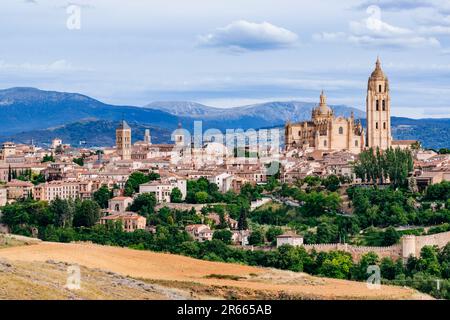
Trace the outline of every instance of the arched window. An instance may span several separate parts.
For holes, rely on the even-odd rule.
[[[378,129],[378,122],[376,122],[375,125],[376,129]]]
[[[379,100],[376,100],[376,111],[379,111]]]
[[[120,211],[120,205],[119,204],[115,204],[115,211]]]
[[[382,85],[379,85],[379,91],[381,94],[382,90]]]
[[[326,148],[327,144],[327,140],[324,140],[324,145]]]
[[[386,102],[384,99],[382,102],[382,110],[385,111],[386,111]]]
[[[339,127],[339,134],[343,134],[343,127]]]
[[[383,129],[386,129],[386,122],[384,122],[383,125]]]
[[[355,147],[358,147],[358,140],[355,140]]]

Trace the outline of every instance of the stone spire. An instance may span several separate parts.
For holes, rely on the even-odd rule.
[[[371,77],[371,78],[375,79],[386,79],[386,77],[381,67],[381,62],[379,56],[377,58],[375,70],[372,72]]]

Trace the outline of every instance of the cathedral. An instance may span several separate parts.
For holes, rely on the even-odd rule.
[[[292,124],[288,122],[285,127],[285,144],[286,150],[294,149],[315,150],[326,152],[337,151],[346,151],[357,154],[364,150],[367,147],[379,148],[383,150],[387,149],[392,146],[390,115],[390,103],[389,82],[381,67],[381,61],[377,59],[375,69],[369,78],[368,83],[366,104],[367,126],[367,133],[359,120],[355,120],[353,114],[348,118],[340,117],[335,116],[332,109],[327,105],[325,93],[322,92],[319,105],[312,110],[312,120]]]

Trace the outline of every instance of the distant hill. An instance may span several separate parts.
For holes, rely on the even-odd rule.
[[[238,107],[222,108],[217,108],[191,102],[177,101],[179,102],[154,102],[144,106],[151,109],[161,110],[174,115],[186,117],[206,119],[206,121],[231,121],[244,118],[255,119],[259,119],[260,123],[269,123],[273,125],[282,124],[289,120],[292,121],[301,121],[310,119],[312,110],[317,104],[313,103],[297,101],[276,102],[269,102]],[[358,109],[342,105],[331,105],[332,108],[337,116],[344,116],[348,117],[353,112],[356,118],[364,118],[366,113]]]
[[[49,145],[54,138],[60,138],[66,143],[76,146],[92,147],[113,146],[115,143],[115,130],[119,123],[118,121],[96,120],[98,121],[82,121],[59,126],[53,128],[30,131],[19,133],[9,136],[0,136],[0,141],[13,141],[17,143],[22,143],[29,144],[32,140],[37,145],[44,146]],[[132,130],[132,143],[143,139],[145,129],[150,129],[153,143],[171,143],[171,131],[150,125],[134,122],[128,122]]]
[[[124,118],[128,121],[137,121],[143,123],[150,123],[156,126],[168,128],[175,128],[178,121],[177,117],[162,111],[158,110],[127,106],[116,106],[105,104],[99,101],[80,94],[49,91],[44,91],[33,88],[10,88],[12,89],[0,90],[0,117],[2,121],[0,128],[0,135],[4,135],[58,126],[83,120],[105,120],[116,121]]]
[[[302,101],[271,102],[231,108],[216,108],[192,102],[154,102],[144,107],[109,105],[81,94],[39,90],[34,88],[13,88],[0,91],[0,141],[11,140],[18,142],[28,142],[32,139],[40,143],[47,143],[57,135],[69,143],[76,144],[81,140],[87,141],[89,145],[98,146],[114,145],[115,122],[124,119],[135,127],[134,137],[142,136],[144,128],[151,127],[156,142],[170,142],[170,134],[181,121],[183,128],[192,131],[194,121],[201,120],[203,129],[215,128],[224,131],[228,129],[270,128],[283,126],[286,121],[298,122],[310,119],[312,109],[316,104]],[[413,119],[392,117],[393,134],[396,139],[419,139],[428,148],[450,147],[450,119]],[[356,118],[364,119],[365,113],[361,110],[343,105],[332,106],[336,116],[348,116],[353,112]]]

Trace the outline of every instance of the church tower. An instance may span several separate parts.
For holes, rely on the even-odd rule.
[[[147,145],[151,145],[151,138],[150,131],[149,129],[145,129],[144,140],[144,141]]]
[[[388,79],[381,68],[381,63],[379,58],[377,58],[375,70],[372,73],[368,81],[367,97],[366,104],[367,130],[367,147],[376,149],[377,147],[381,150],[385,150],[391,147],[392,140],[391,133],[391,119],[390,114],[391,108],[389,88],[389,83]]]
[[[126,160],[131,159],[131,130],[130,126],[125,122],[127,121],[122,120],[116,130],[116,145],[117,153],[121,158],[122,160]]]

